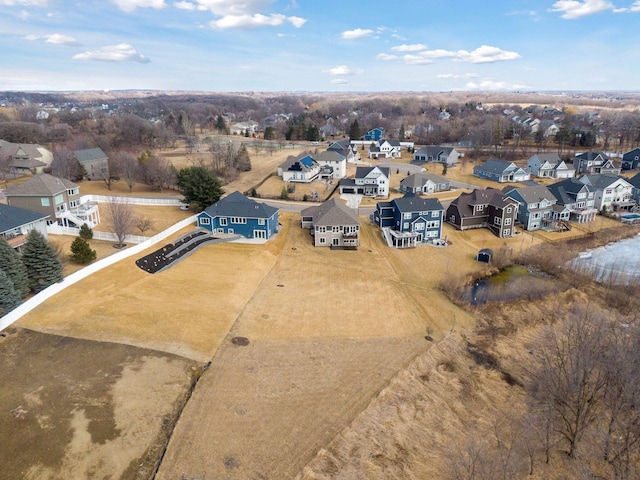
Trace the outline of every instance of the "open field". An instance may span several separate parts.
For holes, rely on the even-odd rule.
[[[151,478],[171,431],[172,426],[200,369],[193,361],[160,352],[104,342],[95,342],[39,333],[14,327],[5,330],[0,338],[0,380],[2,387],[0,398],[0,436],[2,443],[0,450],[1,478],[43,480],[67,478],[115,478],[128,479]]]

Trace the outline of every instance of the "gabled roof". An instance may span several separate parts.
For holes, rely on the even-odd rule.
[[[46,165],[50,164],[53,158],[52,154],[50,151],[38,144],[18,144],[0,140],[0,154],[12,156],[23,156],[27,155],[31,160],[37,160],[41,161]]]
[[[424,146],[415,151],[414,155],[424,155],[434,157],[439,155],[443,153],[448,156],[454,149],[451,147],[444,147],[433,145]]]
[[[335,151],[340,152],[348,148],[350,144],[350,140],[348,139],[341,139],[331,144],[327,149],[327,151]]]
[[[429,180],[436,184],[440,184],[449,183],[449,181],[444,178],[434,174],[428,173],[415,173],[406,177],[401,180],[400,185],[401,185],[407,188],[420,188],[424,186]]]
[[[335,199],[330,199],[320,205],[307,208],[301,211],[301,217],[312,217],[314,226],[330,226],[359,225],[360,222],[356,211],[348,207],[344,204]]]
[[[474,169],[496,174],[501,174],[508,170],[513,170],[519,168],[513,163],[508,161],[496,159],[488,159],[483,165],[474,167]]]
[[[78,188],[77,184],[66,179],[55,177],[45,173],[32,176],[31,178],[24,182],[7,187],[6,192],[6,197],[19,196],[44,196],[51,197],[70,189]]]
[[[588,192],[594,192],[594,187],[585,184],[575,178],[568,178],[550,185],[548,187],[552,194],[557,198],[559,202],[564,204],[571,203],[575,203],[577,194],[584,190]]]
[[[593,151],[589,151],[581,153],[575,156],[575,158],[590,161],[596,160],[597,157],[600,157],[602,161],[606,161],[611,159],[603,152]]]
[[[312,169],[318,165],[314,158],[309,154],[304,153],[297,156],[289,158],[282,163],[279,167],[284,171],[294,170],[299,171],[308,171]]]
[[[488,188],[486,189],[476,189],[468,193],[463,193],[450,204],[456,206],[462,216],[470,216],[473,212],[472,205],[491,205],[498,208],[503,208],[511,204],[518,204],[518,202],[505,195],[499,190],[492,188]]]
[[[404,196],[391,201],[400,212],[404,213],[413,212],[432,211],[445,210],[438,199],[432,198],[425,199],[413,194],[407,194]]]
[[[629,151],[623,154],[623,160],[634,160],[636,156],[640,155],[640,148],[636,148],[634,149]]]
[[[594,174],[590,175],[584,175],[578,179],[581,182],[590,185],[600,190],[604,189],[615,183],[620,180],[628,183],[626,179],[622,177],[613,175],[599,174]]]
[[[89,149],[76,150],[73,152],[75,157],[80,164],[99,160],[108,160],[107,155],[99,148],[93,148]]]
[[[313,155],[315,159],[318,163],[331,163],[344,161],[345,157],[339,153],[335,151],[324,151]]]
[[[270,218],[279,210],[264,203],[261,203],[247,197],[238,191],[235,191],[207,208],[202,212],[207,214],[213,218],[218,217],[232,217],[255,218],[262,218],[266,219]]]
[[[508,188],[508,192],[503,190],[505,194],[509,195],[510,192],[517,191],[522,199],[528,204],[539,203],[542,199],[552,202],[558,201],[553,194],[545,185],[537,184],[538,185],[513,188]]]
[[[536,154],[532,156],[529,160],[534,159],[532,158],[537,157],[539,161],[543,164],[543,163],[548,162],[553,165],[555,165],[561,162],[560,156],[556,153],[546,153],[542,154]]]
[[[356,170],[355,178],[365,178],[376,169],[379,171],[389,179],[390,177],[390,167],[383,167],[375,166],[373,167],[357,167]]]
[[[49,217],[49,215],[43,214],[20,208],[0,203],[0,233],[3,233],[33,222],[44,219]]]
[[[640,173],[639,173],[634,176],[626,180],[635,188],[638,189],[640,189]]]

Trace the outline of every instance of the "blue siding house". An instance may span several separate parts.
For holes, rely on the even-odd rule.
[[[248,198],[239,192],[235,191],[207,208],[197,216],[197,226],[214,233],[235,234],[248,238],[269,240],[277,231],[278,221],[278,209]]]
[[[378,202],[373,215],[373,221],[381,227],[385,240],[389,246],[397,248],[405,248],[414,247],[421,243],[436,239],[441,238],[444,209],[439,200],[434,198],[424,199],[408,192],[405,196],[388,202]]]
[[[363,139],[366,141],[371,141],[376,142],[382,139],[384,135],[384,129],[379,127],[371,130],[364,135]]]

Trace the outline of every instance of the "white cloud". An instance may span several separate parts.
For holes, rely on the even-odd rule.
[[[640,0],[636,0],[632,5],[631,4],[630,11],[635,12],[640,12]]]
[[[74,38],[69,36],[55,33],[57,34],[45,35],[41,36],[33,35],[28,35],[22,38],[30,41],[43,40],[47,43],[59,45],[72,46],[80,46],[80,43]]]
[[[291,23],[294,27],[299,28],[303,26],[306,20],[299,17],[287,17],[282,14],[273,14],[269,15],[257,14],[252,15],[228,15],[216,20],[212,21],[210,25],[214,28],[220,29],[233,28],[243,28],[248,29],[269,26],[280,26],[287,22]]]
[[[330,80],[330,83],[334,85],[346,85],[349,83],[346,79],[342,78],[335,78]]]
[[[339,65],[323,72],[333,76],[355,75],[364,73],[362,69],[352,69],[346,65]]]
[[[193,11],[191,10],[195,10],[199,7],[194,3],[186,1],[182,0],[184,1],[174,2],[174,6],[179,9]]]
[[[30,14],[25,10],[21,10],[18,16],[21,20],[27,20],[30,16]]]
[[[407,64],[423,64],[432,63],[434,59],[450,58],[454,61],[473,63],[491,63],[501,61],[515,60],[521,57],[517,52],[508,51],[495,47],[484,45],[470,52],[466,50],[451,51],[442,49],[436,49],[432,50],[420,49],[421,45],[417,44],[415,45],[405,45],[391,48],[400,51],[410,51],[416,53],[404,55],[402,58]],[[398,60],[398,56],[381,53],[376,58],[383,61]]]
[[[562,13],[561,17],[567,19],[575,19],[584,16],[602,12],[608,10],[612,10],[616,7],[608,1],[604,0],[586,0],[582,1],[574,0],[557,0],[552,6],[551,11]]]
[[[489,80],[484,80],[478,83],[474,82],[470,82],[466,84],[466,88],[470,90],[480,90],[484,91],[491,90],[515,90],[526,89],[531,88],[525,85],[515,84],[510,84],[506,82],[502,81],[497,81]]]
[[[381,53],[376,56],[376,59],[384,61],[392,61],[397,60],[401,57],[396,56],[398,55],[394,55],[383,53]]]
[[[110,0],[121,10],[130,13],[135,11],[138,8],[148,8],[161,9],[166,6],[164,0]]]
[[[86,60],[112,62],[125,62],[129,61],[143,63],[150,63],[149,59],[135,50],[135,48],[128,44],[123,43],[111,46],[106,46],[96,50],[84,52],[73,56],[72,58],[76,60]]]
[[[358,28],[353,30],[345,31],[340,34],[343,39],[350,40],[368,37],[375,33],[370,29],[362,29]]]
[[[48,5],[49,0],[0,0],[0,6],[15,6],[19,5],[24,6],[32,6],[43,7]]]
[[[437,78],[446,79],[461,79],[476,78],[479,76],[478,75],[470,73],[465,73],[467,74],[439,74],[438,73]]]
[[[423,44],[414,44],[406,45],[408,44],[404,44],[402,45],[396,46],[391,48],[392,51],[403,52],[417,52],[425,50],[429,47]]]

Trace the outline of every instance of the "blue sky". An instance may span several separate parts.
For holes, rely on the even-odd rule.
[[[220,91],[434,91],[465,90],[640,90],[640,0],[406,0],[402,2],[374,0],[91,0],[0,0],[0,90],[107,90],[134,89]]]

